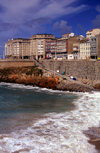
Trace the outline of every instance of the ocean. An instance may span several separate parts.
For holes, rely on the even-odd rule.
[[[85,136],[83,130],[88,130],[89,127],[95,126],[99,126],[100,116],[100,92],[84,93],[72,93],[64,91],[58,91],[50,90],[42,88],[27,86],[16,84],[4,83],[0,83],[0,153],[96,153],[95,147],[87,142],[89,138]]]

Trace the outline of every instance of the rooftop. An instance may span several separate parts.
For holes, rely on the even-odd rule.
[[[31,39],[25,38],[14,38],[11,40],[29,40]]]

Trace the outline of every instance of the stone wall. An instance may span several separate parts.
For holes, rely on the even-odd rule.
[[[13,67],[19,67],[32,66],[34,65],[34,62],[29,60],[18,60],[12,61],[14,60],[10,61],[12,60],[8,61],[10,60],[0,60],[0,68],[4,68]]]
[[[60,74],[63,72],[69,76],[73,76],[78,78],[87,79],[96,80],[100,80],[100,61],[91,60],[91,61],[86,60],[72,61],[65,60],[61,61],[46,60],[42,60],[41,62],[44,66],[46,68],[51,70],[55,70],[55,71],[59,70]],[[24,61],[20,60],[12,61],[4,60],[0,60],[0,68],[16,67],[20,67],[33,66],[34,64],[34,62],[29,60],[22,60]]]
[[[55,70],[55,71],[59,70],[60,73],[65,72],[65,74],[70,75],[68,76],[73,76],[78,78],[87,79],[96,80],[100,80],[100,61],[94,61],[96,60],[92,61],[92,60],[90,61],[86,60],[70,61],[66,60],[64,61],[60,61],[44,60],[46,61],[41,61],[42,64],[48,69]]]

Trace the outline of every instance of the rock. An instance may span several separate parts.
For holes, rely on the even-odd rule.
[[[79,92],[90,92],[94,89],[89,86],[87,86],[83,84],[74,83],[66,81],[63,81],[61,82],[57,85],[57,89],[60,90],[64,90],[74,92],[72,91]]]
[[[93,89],[100,90],[100,82],[95,82],[97,83],[94,83],[93,87],[95,88]]]
[[[57,90],[71,91],[71,92],[75,91],[76,92],[89,92],[93,90],[93,88],[82,83],[77,83],[77,81],[72,82],[74,81],[63,80],[60,76],[59,78],[56,74],[54,78],[53,72],[52,74],[51,71],[48,76],[47,74],[47,70],[45,73],[43,70],[33,66],[34,67],[30,67],[14,68],[9,68],[3,69],[1,70],[0,68],[0,81],[3,82],[17,83],[22,84],[28,85],[37,86],[41,87],[46,88]]]

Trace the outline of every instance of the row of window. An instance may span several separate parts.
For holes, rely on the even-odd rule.
[[[90,50],[90,48],[80,48],[80,50]]]
[[[81,52],[80,55],[90,55],[90,52]]]

